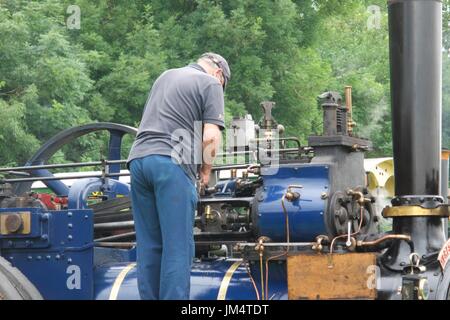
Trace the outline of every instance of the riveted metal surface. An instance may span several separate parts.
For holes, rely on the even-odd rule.
[[[16,234],[0,235],[0,247],[2,254],[13,266],[18,268],[36,287],[45,299],[93,299],[93,223],[91,210],[78,210],[44,211],[39,208],[30,208],[31,222],[31,231],[28,235]],[[21,212],[24,208],[9,209],[0,209],[0,216],[5,212]]]

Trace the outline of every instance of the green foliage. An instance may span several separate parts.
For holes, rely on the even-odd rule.
[[[353,89],[353,119],[357,124],[355,131],[358,135],[371,139],[374,143],[373,156],[387,156],[392,154],[391,137],[389,79],[389,69],[387,11],[383,4],[378,4],[381,9],[380,29],[368,29],[367,24],[370,13],[367,12],[368,3],[353,1],[351,11],[346,10],[340,15],[332,15],[322,23],[321,28],[322,37],[319,49],[323,58],[331,62],[334,82],[333,88],[342,88],[346,85],[351,85]]]
[[[108,121],[137,126],[151,85],[164,69],[185,66],[206,51],[215,51],[228,58],[232,71],[232,78],[226,93],[226,122],[234,116],[251,113],[256,120],[261,117],[260,101],[271,100],[276,101],[275,118],[284,125],[289,135],[298,136],[305,144],[309,133],[321,133],[322,119],[316,96],[329,89],[342,92],[345,85],[353,86],[354,116],[357,134],[373,140],[375,145],[374,156],[391,155],[391,140],[387,16],[385,0],[248,0],[154,0],[122,1],[58,0],[24,1],[5,0],[0,3],[0,109],[3,116],[0,120],[0,164],[23,163],[44,141],[63,129],[95,121]],[[96,160],[106,152],[102,146],[107,140],[106,136],[95,134],[72,144],[56,155],[53,161]],[[444,53],[443,145],[450,148],[450,59]],[[74,4],[81,8],[81,29],[67,29],[67,7]],[[379,5],[382,14],[381,29],[368,30],[369,5]],[[450,35],[444,32],[444,46],[449,47]],[[129,149],[132,139],[124,143]],[[444,22],[449,18],[446,11]]]
[[[0,118],[0,153],[2,156],[3,166],[19,165],[23,164],[27,159],[28,155],[32,152],[36,150],[38,143],[37,139],[33,135],[29,134],[26,126],[24,114],[25,107],[24,103],[16,100],[8,103],[0,99],[0,114],[2,115]]]

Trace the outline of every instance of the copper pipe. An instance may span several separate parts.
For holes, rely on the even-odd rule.
[[[246,270],[250,278],[252,284],[254,288],[257,300],[260,300],[260,296],[258,291],[256,283],[251,273],[251,271],[249,267],[248,263],[246,263]]]
[[[289,218],[288,213],[285,206],[284,201],[288,192],[282,196],[281,202],[282,208],[285,215],[286,237],[286,245],[287,243],[286,251],[278,255],[273,256],[266,259],[266,265],[265,294],[267,298],[269,295],[268,281],[269,275],[269,261],[288,255],[290,246],[290,235]],[[293,186],[289,186],[287,190],[290,190],[291,187],[296,188],[302,188],[302,186],[298,186],[292,185]]]
[[[394,239],[404,240],[407,241],[411,241],[411,237],[407,235],[397,234],[393,234],[391,235],[387,235],[380,238],[376,240],[370,241],[357,241],[357,246],[373,246],[378,245],[378,244],[387,240]]]
[[[265,300],[264,289],[264,279],[263,262],[263,248],[262,244],[260,244],[259,255],[260,268],[261,286],[261,296],[262,300]]]

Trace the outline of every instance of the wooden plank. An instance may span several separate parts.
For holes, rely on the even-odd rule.
[[[376,299],[376,288],[370,284],[375,283],[373,280],[376,261],[376,256],[372,253],[347,253],[345,254],[332,254],[331,259],[329,254],[301,254],[289,256],[287,260],[288,286],[288,297],[295,300],[302,299]]]

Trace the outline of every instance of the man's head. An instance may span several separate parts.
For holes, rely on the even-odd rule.
[[[225,90],[227,84],[231,77],[231,72],[227,61],[220,55],[212,52],[208,52],[201,55],[197,62],[199,64],[204,68],[207,73],[215,77],[219,80],[222,85],[224,90]]]

